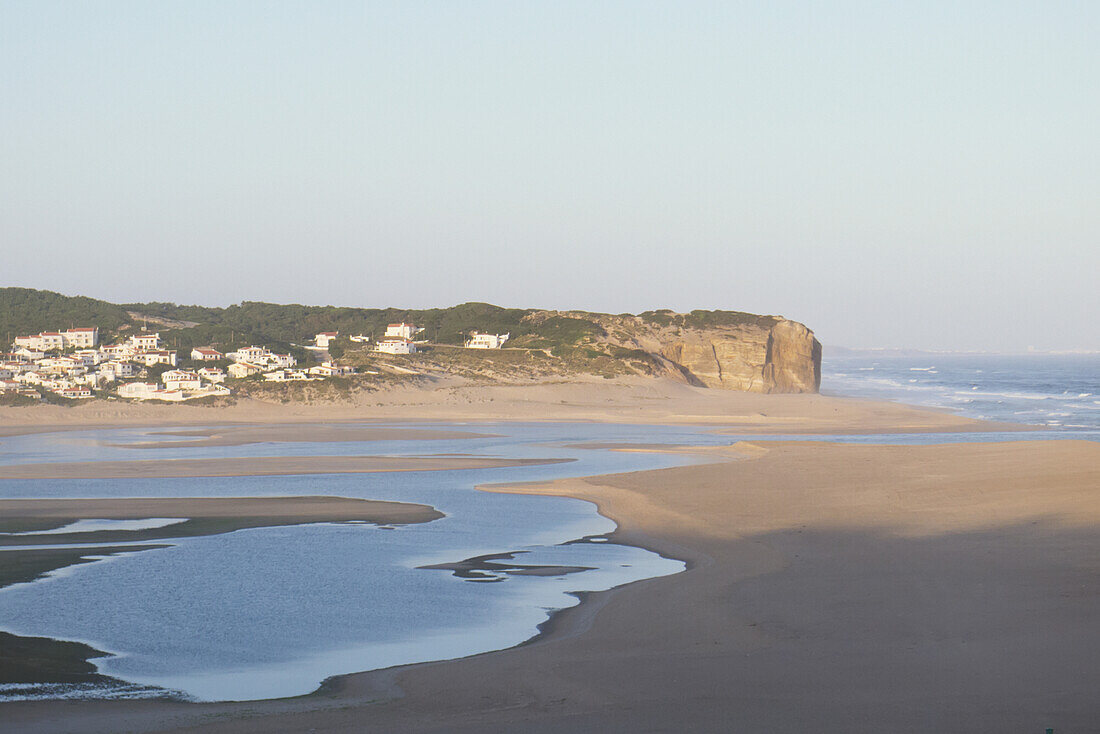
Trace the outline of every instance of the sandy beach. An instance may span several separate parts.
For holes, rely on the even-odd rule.
[[[0,407],[0,436],[37,432],[105,427],[146,426],[233,426],[251,431],[257,423],[273,426],[301,423],[382,422],[436,422],[549,421],[711,425],[724,432],[747,434],[775,433],[790,434],[878,432],[936,432],[1010,429],[1019,427],[978,421],[947,412],[919,409],[896,403],[824,396],[813,394],[768,395],[701,388],[664,380],[623,378],[612,381],[596,378],[571,382],[533,382],[529,384],[481,384],[438,382],[419,388],[396,388],[383,392],[359,393],[340,403],[269,403],[246,399],[224,407],[127,403],[120,401],[95,401],[69,406]],[[269,437],[275,428],[263,428]]]
[[[1100,641],[1100,531],[1100,445],[1080,441],[1017,441],[925,446],[850,445],[807,442],[756,442],[709,450],[715,463],[492,490],[558,494],[588,499],[618,523],[617,541],[636,544],[688,561],[689,571],[589,596],[580,606],[555,614],[540,637],[520,647],[458,660],[345,676],[304,698],[244,704],[188,704],[154,701],[17,703],[4,705],[5,731],[297,732],[302,731],[453,732],[671,731],[852,732],[1097,731]]]

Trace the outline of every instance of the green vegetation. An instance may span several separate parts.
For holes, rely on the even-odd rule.
[[[114,331],[131,321],[123,307],[103,301],[81,296],[67,296],[53,292],[22,288],[0,288],[0,334],[8,345],[16,336],[75,327],[98,326],[102,332]]]
[[[769,329],[779,321],[778,317],[758,315],[744,312],[716,310],[712,311],[702,310],[695,310],[687,314],[678,314],[668,309],[642,312],[639,316],[643,321],[660,326],[701,329],[747,326]]]
[[[36,397],[14,393],[5,392],[0,394],[0,406],[23,407],[35,405],[39,404],[40,400]]]
[[[526,347],[545,348],[573,346],[585,339],[606,336],[606,331],[597,323],[591,320],[573,317],[553,316],[535,325],[516,330],[520,333],[509,340],[508,346],[513,347],[522,346]]]
[[[260,376],[232,381],[234,394],[281,401],[335,399],[353,392],[374,390],[385,384],[419,380],[426,376],[444,374],[482,380],[516,380],[583,373],[608,377],[626,374],[663,375],[670,366],[655,354],[636,346],[659,341],[680,330],[722,330],[735,339],[739,329],[770,329],[780,319],[737,311],[697,310],[682,315],[667,309],[617,315],[508,308],[477,302],[436,309],[363,308],[246,302],[222,308],[160,302],[117,305],[40,291],[0,288],[0,323],[18,334],[64,327],[66,322],[119,329],[125,335],[140,320],[165,320],[169,325],[155,325],[167,347],[178,352],[181,368],[194,369],[210,364],[188,360],[191,349],[207,345],[226,353],[251,345],[262,345],[278,353],[291,353],[303,368],[315,362],[317,353],[305,348],[320,331],[339,331],[339,338],[331,342],[328,353],[345,364],[359,367],[359,374],[348,380],[300,383],[264,383]],[[430,344],[418,354],[392,358],[374,353],[349,337],[360,334],[377,340],[389,323],[412,323],[422,328],[417,340]],[[473,331],[511,335],[503,350],[457,350]],[[70,405],[74,403],[46,393],[47,401]],[[163,369],[152,368],[147,379],[157,380]],[[11,397],[4,400],[23,403],[28,399]]]
[[[601,314],[569,316],[550,315],[544,318],[536,309],[505,308],[486,303],[470,302],[447,308],[425,309],[376,309],[267,303],[247,301],[224,308],[156,302],[118,305],[87,298],[21,288],[0,288],[0,334],[17,335],[78,325],[96,325],[106,333],[134,323],[126,312],[133,311],[152,317],[197,324],[187,328],[158,328],[168,347],[185,353],[195,347],[211,345],[223,351],[260,343],[278,352],[289,351],[301,360],[307,360],[309,353],[302,349],[320,331],[340,331],[337,350],[351,348],[344,339],[352,335],[382,336],[388,323],[410,322],[424,328],[422,336],[433,343],[460,345],[473,330],[511,334],[510,347],[547,348],[571,346],[608,336],[599,322]],[[744,326],[771,328],[778,319],[741,312],[696,310],[684,315],[664,309],[640,313],[643,324],[702,329]],[[630,314],[620,314],[619,319],[629,318]]]

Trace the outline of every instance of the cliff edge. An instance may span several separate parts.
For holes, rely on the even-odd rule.
[[[820,387],[822,347],[810,329],[801,323],[779,317],[720,311],[696,311],[686,314],[663,310],[636,315],[611,315],[576,312],[543,312],[534,318],[563,317],[593,321],[599,325],[599,333],[589,336],[591,345],[647,352],[664,375],[705,387],[762,393],[817,393]]]

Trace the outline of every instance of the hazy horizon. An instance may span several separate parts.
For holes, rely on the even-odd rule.
[[[462,5],[412,0],[398,3],[120,2],[97,6],[54,2],[0,3],[0,240],[4,243],[0,285],[38,288],[118,302],[168,301],[221,307],[244,300],[345,306],[425,308],[478,300],[505,306],[601,311],[723,309],[782,315],[806,323],[827,346],[1012,351],[1100,350],[1100,209],[1100,144],[1093,129],[1100,116],[1100,6],[1063,2],[1033,5],[978,2],[884,6],[867,2],[742,4],[629,2]]]

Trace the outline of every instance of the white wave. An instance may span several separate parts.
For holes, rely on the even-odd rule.
[[[932,371],[936,369],[934,365],[930,367],[912,367],[908,369],[911,371]]]

